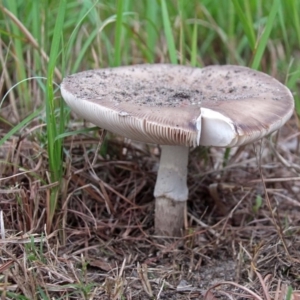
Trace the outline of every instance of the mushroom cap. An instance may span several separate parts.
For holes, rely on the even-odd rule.
[[[202,145],[209,146],[230,147],[242,145],[257,140],[281,127],[292,115],[294,107],[293,97],[289,89],[275,79],[266,74],[245,67],[228,65],[222,66],[209,66],[201,69],[187,66],[160,64],[146,64],[85,71],[66,77],[61,84],[61,93],[66,102],[74,112],[94,124],[102,128],[129,138],[149,143],[156,143],[164,145],[178,145],[193,146]]]

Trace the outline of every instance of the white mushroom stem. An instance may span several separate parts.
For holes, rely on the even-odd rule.
[[[187,168],[189,151],[189,147],[181,146],[168,146],[164,145],[162,148],[159,168],[154,192],[154,196],[156,200],[155,205],[155,228],[156,234],[171,236],[179,236],[183,227],[184,221],[184,215],[186,204],[188,198],[187,175]]]

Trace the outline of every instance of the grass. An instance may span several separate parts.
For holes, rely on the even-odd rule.
[[[154,299],[189,299],[191,294],[204,296],[206,290],[212,300],[218,292],[214,290],[214,285],[225,280],[235,283],[235,288],[227,284],[221,292],[236,297],[249,289],[259,297],[266,297],[266,291],[277,299],[294,294],[300,289],[298,272],[299,194],[299,126],[300,104],[299,91],[300,65],[298,52],[300,41],[299,1],[293,0],[282,1],[154,0],[141,1],[125,0],[93,1],[89,0],[31,1],[1,0],[0,5],[0,174],[0,209],[3,213],[0,230],[5,237],[0,244],[0,287],[3,299],[106,299],[139,299],[147,299],[151,293]],[[138,63],[177,63],[201,67],[210,64],[240,64],[266,72],[286,84],[293,92],[296,106],[293,118],[274,139],[263,141],[264,149],[261,166],[266,188],[261,184],[253,147],[229,151],[214,149],[192,151],[189,184],[191,191],[187,222],[189,228],[184,239],[163,241],[152,235],[153,213],[152,191],[154,184],[158,150],[154,147],[137,145],[108,134],[103,143],[104,132],[75,118],[64,104],[57,87],[65,75],[88,69]],[[236,267],[233,271],[229,266],[221,278],[211,273],[221,268],[219,256]],[[271,280],[262,277],[269,273],[275,274]],[[180,284],[183,279],[190,285],[183,288]],[[199,175],[200,168],[206,171]]]
[[[58,135],[63,133],[65,129],[65,117],[64,102],[60,101],[59,106],[56,102],[54,96],[54,89],[53,80],[55,67],[57,63],[62,41],[61,33],[63,29],[67,0],[62,0],[59,7],[53,34],[49,58],[47,74],[46,97],[45,106],[46,110],[47,138],[47,148],[49,159],[49,169],[51,182],[57,182],[62,183],[63,181],[62,174],[63,176],[62,145],[62,139],[56,139]],[[57,208],[57,202],[59,195],[60,186],[56,186],[50,190],[50,198],[47,204],[47,222],[46,220],[47,232],[49,233],[53,230],[52,227],[53,218]]]

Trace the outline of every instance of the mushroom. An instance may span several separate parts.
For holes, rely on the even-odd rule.
[[[184,221],[184,212],[188,197],[187,170],[189,148],[199,146],[233,147],[252,142],[278,129],[291,117],[294,107],[294,101],[291,92],[277,80],[263,73],[245,67],[228,65],[197,68],[185,66],[162,64],[137,65],[86,71],[65,77],[61,85],[61,93],[66,102],[75,113],[101,128],[134,140],[161,145],[161,158],[154,191],[155,203],[155,233],[171,236],[180,236]]]

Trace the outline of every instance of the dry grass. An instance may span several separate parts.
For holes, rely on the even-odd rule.
[[[300,299],[300,162],[299,121],[296,113],[279,134],[255,144],[232,150],[228,159],[224,159],[224,149],[191,149],[188,183],[190,190],[185,228],[182,238],[168,238],[155,236],[153,231],[154,213],[153,191],[159,159],[159,148],[133,142],[109,135],[102,144],[103,132],[64,138],[64,173],[61,184],[50,180],[45,114],[42,110],[40,115],[10,137],[0,149],[0,299],[163,299],[167,300],[178,299]],[[22,101],[30,99],[34,110],[45,102],[45,88],[37,80],[27,81],[25,96],[22,88],[10,89],[22,78],[16,70],[23,69],[27,78],[38,75],[46,76],[54,20],[57,14],[56,5],[49,1],[49,7],[40,6],[38,28],[40,44],[36,42],[30,16],[35,16],[30,6],[38,1],[29,1],[25,13],[21,4],[19,13],[24,19],[19,22],[2,6],[1,24],[6,24],[0,40],[0,99],[9,91],[6,101],[1,101],[0,126],[0,140],[31,111],[22,109]],[[169,6],[176,45],[176,51],[181,63],[189,64],[194,56],[196,65],[235,63],[249,65],[257,52],[248,45],[244,32],[233,6],[220,1],[220,7],[211,1],[199,1],[186,10],[178,11],[177,1],[166,1]],[[70,74],[79,57],[83,57],[75,71],[113,64],[115,49],[113,38],[116,33],[114,23],[104,27],[99,20],[77,20],[84,1],[69,1],[64,42],[69,44],[73,31],[77,38],[72,51],[66,52],[67,65],[57,65],[55,71],[57,83],[61,78],[61,73]],[[298,14],[293,15],[298,1],[282,1],[280,10],[284,23],[283,34],[280,22],[276,21],[259,69],[276,77],[293,89],[299,109],[299,53],[298,49],[300,33]],[[158,23],[157,30],[144,31],[149,7],[129,0],[135,18],[122,20],[128,30],[120,37],[123,61],[131,64],[148,61],[169,62],[168,47],[161,21],[153,14],[151,23]],[[244,1],[244,5],[257,39],[253,42],[258,45],[270,7],[258,1]],[[99,1],[99,7],[93,13],[106,21],[117,13],[114,1]],[[51,227],[44,225],[49,224],[50,196],[52,186],[60,186],[58,208]],[[73,119],[65,124],[68,131],[79,129],[88,124],[76,123]],[[90,40],[87,51],[82,51],[93,30],[100,30],[94,42]],[[22,37],[19,57],[14,44]],[[10,27],[16,22],[20,31],[17,35]],[[200,23],[198,31],[193,30],[193,20]],[[147,49],[150,60],[144,57]],[[178,1],[184,4],[193,2]],[[147,40],[152,31],[153,37]]]
[[[47,177],[47,154],[31,135],[33,131],[40,131],[42,127],[33,127],[17,138],[12,138],[1,150],[1,204],[1,283],[2,297],[22,294],[29,299],[46,299],[62,297],[68,299],[198,299],[204,297],[211,300],[219,296],[231,299],[284,299],[291,286],[295,300],[299,295],[300,286],[299,233],[300,190],[299,169],[299,144],[295,118],[293,118],[279,135],[231,152],[228,162],[224,167],[224,151],[220,149],[195,149],[191,151],[189,169],[190,200],[188,204],[186,227],[183,238],[167,239],[153,235],[153,212],[154,206],[152,194],[159,156],[158,148],[110,137],[106,139],[109,156],[103,158],[98,151],[101,132],[96,136],[80,136],[67,139],[65,145],[66,174],[62,192],[65,196],[55,220],[55,231],[50,234],[45,227],[50,186],[42,180]]]

